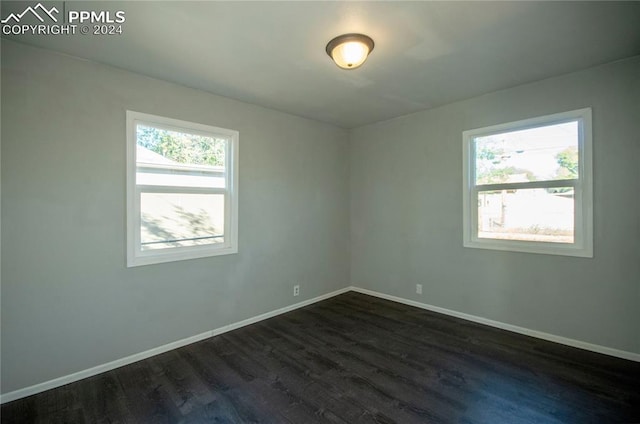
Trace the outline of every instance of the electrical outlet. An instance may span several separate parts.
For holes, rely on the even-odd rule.
[[[422,284],[416,284],[416,293],[418,294],[422,294]]]
[[[298,296],[300,293],[300,285],[294,285],[293,290],[293,294],[294,296]]]

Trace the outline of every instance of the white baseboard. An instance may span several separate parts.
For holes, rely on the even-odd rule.
[[[0,404],[9,402],[77,381],[139,361],[175,349],[212,337],[286,313],[350,291],[350,288],[345,288],[275,310],[215,329],[173,342],[142,352],[138,353],[100,365],[51,380],[7,393],[0,396]]]
[[[624,359],[640,362],[640,354],[611,348],[551,334],[484,318],[439,307],[406,299],[378,292],[352,286],[349,289],[356,292],[412,306],[431,311],[486,325],[497,328],[521,334],[578,348]]]
[[[451,310],[394,296],[353,286],[352,286],[253,317],[161,346],[71,374],[4,394],[0,396],[0,404],[9,402],[77,381],[139,361],[181,347],[249,325],[292,311],[347,292],[353,291],[443,314],[529,336],[624,359],[640,362],[640,354],[615,349],[554,335]]]

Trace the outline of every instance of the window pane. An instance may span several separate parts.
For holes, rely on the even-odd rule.
[[[219,138],[162,129],[149,126],[138,123],[136,127],[136,163],[137,167],[136,180],[137,185],[153,185],[225,188],[225,165],[228,140],[224,137]]]
[[[225,150],[227,141],[224,137],[219,138],[156,128],[138,123],[136,128],[137,146],[142,148],[146,154],[138,157],[138,162],[165,164],[176,164],[210,166],[225,166]]]
[[[476,155],[476,184],[487,184],[552,180],[573,179],[578,178],[578,121],[564,123],[479,137],[474,138]]]
[[[573,188],[568,187],[549,189],[531,189],[488,191],[482,191],[478,193],[478,238],[563,243],[574,243],[574,197]]]
[[[152,193],[141,193],[141,247],[142,251],[149,250],[205,245],[220,243],[224,243],[224,195],[220,194]]]

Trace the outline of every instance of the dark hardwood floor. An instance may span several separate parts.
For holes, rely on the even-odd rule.
[[[346,423],[483,423],[489,424],[592,423],[602,424],[640,422],[640,363],[605,356],[523,336],[352,292],[250,326],[62,387],[3,405],[1,409],[2,423]]]

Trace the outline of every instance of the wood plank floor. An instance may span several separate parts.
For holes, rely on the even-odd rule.
[[[543,423],[592,423],[596,424],[640,422],[640,363],[613,358],[519,335],[356,293],[350,292],[296,311],[65,386],[3,405],[1,409],[2,423],[434,423],[538,424]]]

